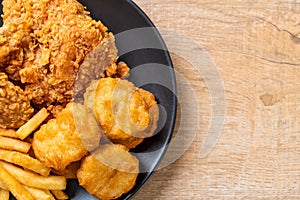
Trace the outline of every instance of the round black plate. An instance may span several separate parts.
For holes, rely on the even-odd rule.
[[[139,174],[135,187],[129,192],[119,199],[130,199],[137,193],[150,177],[162,158],[168,146],[174,128],[176,113],[176,82],[171,60],[166,47],[160,35],[150,20],[140,8],[130,0],[79,0],[82,4],[86,6],[92,17],[97,20],[101,20],[109,29],[109,31],[117,35],[129,30],[141,30],[136,28],[150,27],[146,34],[144,35],[133,31],[130,38],[134,38],[133,41],[121,41],[125,38],[120,37],[116,37],[116,42],[118,49],[126,49],[125,44],[138,42],[140,47],[144,44],[145,48],[124,52],[118,59],[124,61],[132,68],[145,65],[144,75],[151,79],[150,83],[142,85],[143,81],[139,75],[131,75],[130,80],[150,91],[154,94],[160,106],[165,112],[161,113],[162,118],[164,118],[162,127],[159,133],[150,138],[145,139],[144,142],[132,151],[139,159],[142,173]],[[78,185],[78,181],[70,181],[66,191],[71,199],[79,200],[80,199],[88,200],[94,198]],[[161,67],[162,70],[156,70]],[[0,22],[2,24],[2,19]]]

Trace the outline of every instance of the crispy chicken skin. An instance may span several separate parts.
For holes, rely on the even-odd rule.
[[[105,60],[102,64],[101,68],[107,67],[117,60],[117,51],[114,42],[114,37],[100,21],[96,22],[89,15],[89,14],[80,3],[75,0],[43,0],[39,1],[31,0],[3,0],[3,20],[4,24],[0,31],[0,68],[9,74],[9,78],[20,82],[25,85],[25,91],[29,93],[33,104],[37,107],[49,106],[51,104],[64,104],[68,102],[72,99],[73,95],[74,84],[80,65],[87,54],[98,45],[100,44],[102,50],[106,50],[101,54],[100,61]],[[94,65],[92,69],[86,68],[81,73],[91,79],[96,67]]]
[[[0,119],[0,128],[10,128],[14,129],[18,128],[28,121],[32,115],[34,111],[35,110],[31,107],[30,102],[24,91],[19,87],[14,85],[14,84],[9,81],[7,75],[3,73],[0,73],[0,110],[1,114]]]
[[[40,160],[45,165],[59,171],[63,170],[72,162],[78,161],[86,155],[87,155],[89,150],[91,151],[97,147],[100,141],[101,136],[101,132],[99,131],[97,121],[92,118],[91,116],[81,104],[69,103],[65,109],[54,119],[49,120],[47,123],[41,126],[40,130],[34,133],[32,145],[36,158]],[[77,120],[80,119],[80,122]]]
[[[104,200],[115,199],[119,197],[123,194],[129,191],[135,184],[136,179],[139,171],[139,163],[138,159],[125,150],[119,146],[111,144],[105,144],[96,149],[94,153],[88,156],[81,161],[81,166],[77,172],[77,176],[79,181],[79,184],[85,188],[86,190],[97,198]]]
[[[10,0],[2,0],[3,8],[3,14],[2,16],[4,24],[0,29],[0,69],[10,66],[20,67],[24,59],[24,53],[23,48],[29,45],[30,39],[30,31],[32,24],[31,20],[27,20],[27,16],[25,13],[25,9],[22,9],[22,5],[20,1]]]
[[[86,106],[94,111],[97,118],[106,136],[113,142],[125,145],[126,147],[130,149],[135,147],[142,142],[144,137],[150,137],[154,132],[156,128],[158,117],[158,107],[154,97],[150,92],[136,88],[133,84],[128,81],[117,78],[104,78],[93,82],[87,90],[84,97],[84,101]]]

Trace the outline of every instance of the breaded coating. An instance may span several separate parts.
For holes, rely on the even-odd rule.
[[[104,73],[104,77],[122,78],[126,78],[129,74],[129,70],[130,70],[128,66],[125,62],[122,61],[118,63],[119,64],[114,63],[106,69]]]
[[[105,144],[107,145],[100,146],[93,154],[88,156],[82,160],[81,166],[77,173],[78,180],[80,185],[84,187],[88,192],[97,198],[104,200],[115,199],[119,197],[123,194],[129,191],[135,184],[136,180],[139,170],[139,163],[138,159],[131,155],[130,153],[116,145],[110,144]]]
[[[28,15],[25,14],[25,8],[22,9],[22,5],[20,1],[12,0],[2,0],[3,8],[3,14],[2,16],[4,25],[0,29],[0,69],[7,67],[9,72],[9,68],[16,68],[21,67],[24,59],[24,53],[23,48],[29,45],[30,40],[31,28],[33,22],[31,20],[27,20]],[[10,75],[10,78],[13,78],[13,75]]]
[[[133,84],[126,80],[122,80],[118,78],[104,78],[93,82],[87,90],[84,97],[85,98],[84,102],[87,107],[94,110],[96,116],[106,136],[113,142],[122,144],[130,149],[135,147],[143,141],[143,138],[152,136],[156,128],[159,114],[158,107],[154,97],[150,92],[136,88]]]
[[[116,55],[117,51],[115,47],[115,42],[114,38],[111,33],[108,37],[103,39],[98,46],[97,46],[90,52],[87,55],[80,66],[74,85],[74,95],[81,98],[87,87],[88,87],[92,80],[98,79],[106,75],[106,71],[110,71],[117,64],[111,61],[116,60]],[[120,74],[120,71],[116,70],[113,75]],[[117,67],[115,68],[120,69],[121,67]],[[123,73],[122,75],[127,75]],[[129,70],[128,66],[126,65],[128,69]]]
[[[77,162],[70,163],[65,169],[60,171],[54,170],[52,168],[52,172],[57,175],[66,177],[66,179],[77,179],[77,172],[80,167],[81,163],[81,161],[77,161]]]
[[[53,119],[50,120],[45,124],[41,126],[40,130],[34,133],[32,145],[36,158],[40,160],[45,165],[59,171],[63,170],[72,162],[78,161],[99,145],[101,133],[96,119],[93,118],[93,114],[85,109],[81,104],[69,103],[66,108]]]
[[[32,115],[34,111],[35,110],[31,107],[29,99],[21,88],[15,85],[9,81],[7,75],[3,73],[0,73],[0,110],[1,114],[0,119],[0,128],[16,129],[20,127],[26,122],[29,120]]]
[[[37,107],[46,107],[52,104],[65,104],[71,100],[73,96],[74,83],[78,73],[79,67],[86,55],[94,49],[98,44],[103,53],[98,58],[98,65],[91,68],[84,68],[81,74],[86,76],[89,81],[94,75],[94,71],[98,68],[105,69],[117,60],[117,51],[114,42],[114,37],[100,21],[96,22],[89,16],[89,12],[85,11],[84,6],[75,0],[3,0],[3,20],[4,24],[0,32],[0,68],[4,69],[11,79],[18,81],[25,85],[25,91],[29,93],[33,104]]]
[[[8,66],[12,65],[18,67],[22,66],[24,55],[23,49],[21,48],[22,38],[26,38],[26,36],[25,31],[23,32],[20,31],[16,32],[9,30],[7,26],[0,28],[0,70],[3,71],[3,68],[7,67],[8,71],[9,70]],[[26,39],[22,40],[26,43]]]

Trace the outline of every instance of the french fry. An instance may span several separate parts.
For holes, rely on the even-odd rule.
[[[30,187],[26,186],[24,186],[35,199],[40,200],[55,200],[55,199],[51,193],[47,190],[43,190]]]
[[[66,178],[62,176],[49,176],[47,177],[41,176],[32,172],[24,170],[11,164],[1,161],[0,160],[0,165],[19,181],[21,183],[24,185],[40,189],[51,190],[62,190],[66,189]]]
[[[50,172],[50,168],[46,167],[42,164],[38,160],[31,157],[29,155],[14,151],[4,150],[0,149],[0,160],[1,160],[14,164],[18,165],[44,176],[48,176]]]
[[[64,191],[58,190],[53,190],[51,191],[53,195],[54,195],[56,199],[61,200],[65,200],[69,199],[68,195],[63,192]]]
[[[1,149],[12,150],[18,151],[23,153],[27,153],[29,150],[31,146],[31,144],[23,141],[21,141],[17,139],[0,136],[0,147]]]
[[[0,200],[9,200],[9,195],[10,197],[9,191],[7,190],[0,189]]]
[[[30,187],[26,186],[23,187],[36,199],[43,200],[55,200],[55,199],[51,193],[47,190],[43,190]],[[6,200],[5,198],[1,198],[1,190],[6,191],[9,193],[8,189],[4,183],[0,181],[0,200],[4,199]],[[8,200],[8,198],[6,199]]]
[[[1,129],[0,127],[0,136],[3,136],[13,138],[18,138],[18,137],[15,130],[9,129]]]
[[[39,112],[34,115],[31,119],[18,129],[16,133],[18,137],[22,140],[26,138],[28,136],[41,125],[43,121],[47,118],[49,114],[47,110],[48,109],[42,108]]]
[[[0,189],[7,190],[8,190],[8,189],[5,184],[1,181],[0,182]]]
[[[15,196],[17,200],[34,200],[34,199],[31,194],[27,191],[21,183],[17,181],[15,177],[10,174],[1,164],[0,167],[0,181],[4,183],[10,192]]]

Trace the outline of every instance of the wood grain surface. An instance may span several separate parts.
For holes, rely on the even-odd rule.
[[[190,127],[195,133],[195,137],[190,145],[181,157],[171,164],[157,171],[135,199],[257,199],[300,199],[300,0],[264,0],[260,1],[248,0],[222,0],[135,0],[159,29],[166,29],[178,33],[176,40],[181,44],[180,36],[190,38],[206,51],[216,67],[224,84],[226,99],[226,113],[220,138],[211,152],[205,158],[200,158],[199,154],[202,143],[210,127],[215,124],[212,120],[212,96],[206,81],[206,74],[199,74],[193,65],[175,52],[171,52],[175,70],[189,81],[197,97],[199,109],[199,128]],[[184,116],[180,116],[180,106],[176,131],[180,128]],[[184,99],[181,103],[181,107],[187,105],[193,108],[188,99]]]

